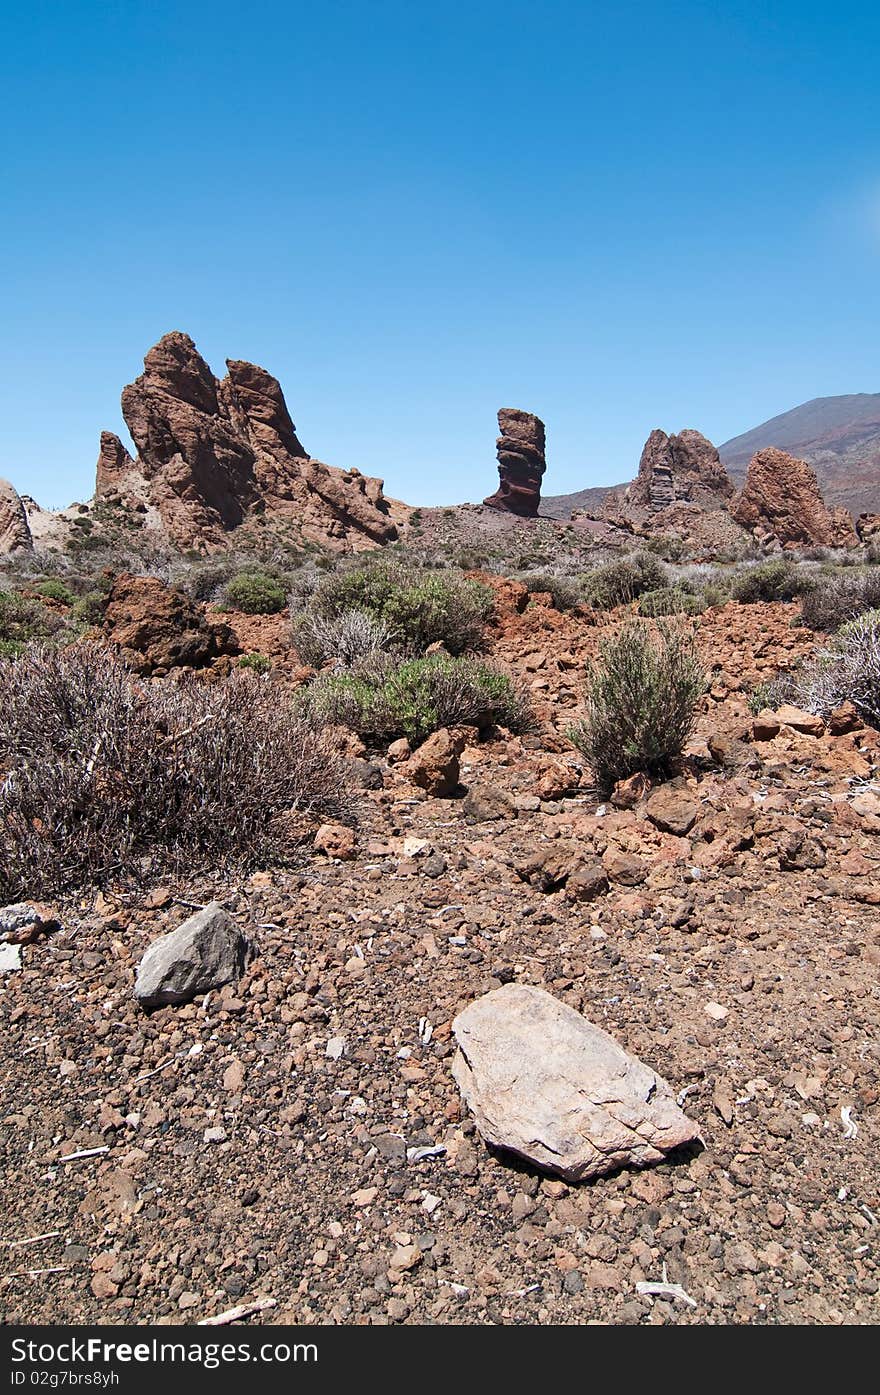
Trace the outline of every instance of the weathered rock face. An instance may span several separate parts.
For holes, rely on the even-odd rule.
[[[197,605],[185,595],[168,587],[158,578],[121,574],[115,580],[105,609],[104,632],[109,642],[118,648],[127,664],[135,671],[144,674],[162,673],[174,667],[204,668],[221,656],[238,653],[238,646],[230,628],[222,622],[209,622]]]
[[[650,435],[643,449],[637,478],[624,494],[624,503],[660,510],[682,501],[716,508],[723,507],[735,490],[713,444],[698,431],[687,429],[676,435],[669,436],[657,428]]]
[[[761,539],[787,545],[813,544],[826,546],[855,545],[857,538],[851,515],[843,508],[830,509],[824,504],[815,473],[808,463],[774,447],[768,447],[757,452],[750,461],[743,492],[730,508],[733,518]]]
[[[212,902],[173,931],[161,937],[149,946],[139,965],[134,990],[138,1003],[147,1008],[188,1002],[197,995],[238,980],[244,970],[251,948],[250,943],[218,902]]]
[[[698,1137],[699,1128],[680,1111],[667,1081],[623,1050],[611,1036],[544,991],[524,984],[508,984],[477,999],[456,1018],[452,1026],[459,1048],[452,1071],[486,1141],[513,1152],[570,1181],[581,1181],[627,1165],[641,1167],[662,1159],[667,1152]]]
[[[33,545],[26,512],[22,500],[11,484],[0,478],[0,555],[7,555],[12,553],[31,550]]]
[[[289,523],[313,539],[353,548],[389,541],[397,536],[380,480],[365,478],[356,470],[341,472],[310,458],[298,438],[278,380],[257,365],[230,359],[228,378],[217,380],[188,335],[176,331],[165,336],[145,355],[144,373],[122,391],[122,412],[139,454],[134,461],[113,433],[102,433],[96,495],[136,509],[178,545],[204,551],[226,546],[230,532],[256,519],[275,525]]]
[[[535,415],[514,409],[504,408],[498,411],[500,435],[497,441],[498,466],[500,481],[498,490],[483,501],[485,505],[522,516],[536,516],[539,508],[541,481],[546,468],[544,423]]]

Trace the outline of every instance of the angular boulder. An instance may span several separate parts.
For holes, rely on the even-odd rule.
[[[124,573],[117,576],[110,591],[104,615],[104,633],[109,643],[118,648],[125,662],[135,671],[142,674],[162,673],[177,667],[199,668],[208,666],[221,656],[237,654],[239,647],[230,627],[220,620],[209,620],[196,602],[155,577],[136,576]]]
[[[755,453],[750,461],[743,490],[731,507],[732,518],[761,540],[777,542],[784,547],[811,544],[829,546],[854,546],[858,541],[852,517],[846,509],[826,507],[814,470],[807,462],[775,447],[767,447]]]
[[[198,995],[239,980],[252,950],[252,944],[218,902],[213,902],[187,920],[176,929],[153,942],[142,957],[137,973],[134,990],[135,999],[145,1008],[186,1003]]]
[[[460,777],[460,757],[462,746],[445,727],[435,732],[412,754],[405,767],[405,773],[412,782],[434,797],[445,797],[451,795],[458,786]]]
[[[544,991],[527,985],[509,984],[480,997],[454,1019],[453,1029],[459,1049],[453,1063],[453,1075],[484,1139],[574,1183],[627,1166],[641,1168],[661,1160],[668,1152],[699,1137],[699,1127],[679,1109],[668,1082],[622,1048],[610,1035]]]

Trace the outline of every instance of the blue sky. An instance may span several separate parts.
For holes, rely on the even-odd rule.
[[[53,507],[91,494],[100,429],[123,430],[118,397],[152,343],[172,327],[189,331],[216,373],[226,357],[251,358],[279,376],[304,446],[317,458],[384,476],[388,493],[422,505],[480,498],[494,486],[495,409],[506,404],[537,412],[548,424],[547,494],[632,478],[648,430],[695,426],[719,442],[815,395],[880,390],[877,344],[880,237],[880,137],[876,67],[880,21],[876,5],[814,3],[658,3],[485,0],[447,4],[282,0],[8,4],[0,17],[2,260],[0,264],[0,474]]]

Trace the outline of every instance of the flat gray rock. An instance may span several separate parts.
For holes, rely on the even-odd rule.
[[[145,1007],[185,1003],[198,995],[240,978],[251,950],[250,942],[219,903],[212,902],[173,931],[153,942],[146,951],[138,968],[134,991],[136,999]]]
[[[452,1023],[458,1049],[452,1072],[485,1140],[510,1151],[569,1181],[581,1181],[627,1166],[642,1168],[661,1159],[671,1150],[699,1137],[699,1127],[680,1110],[667,1082],[621,1047],[610,1035],[544,991],[527,985],[508,984],[472,1002]]]

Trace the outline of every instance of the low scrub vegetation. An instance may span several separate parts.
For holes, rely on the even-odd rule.
[[[249,614],[268,614],[281,612],[287,604],[287,589],[279,579],[264,572],[242,572],[230,580],[223,589],[222,604],[224,608],[238,611]]]
[[[791,559],[777,559],[750,567],[736,577],[732,586],[732,595],[735,600],[744,604],[766,601],[789,601],[810,591],[816,585],[812,574],[801,568]]]
[[[508,676],[494,666],[469,656],[458,657],[436,654],[423,658],[403,660],[377,655],[348,671],[319,676],[304,692],[301,701],[305,713],[324,722],[349,728],[376,745],[404,736],[417,745],[441,727],[466,723],[484,729],[497,724],[516,732],[526,729],[530,721],[527,701]]]
[[[308,614],[330,620],[358,611],[373,618],[395,636],[398,646],[419,654],[431,644],[441,642],[453,655],[481,648],[485,640],[485,625],[492,612],[494,598],[490,588],[452,572],[428,571],[384,559],[325,576],[315,589],[308,604]]]
[[[333,660],[346,669],[372,654],[393,651],[401,636],[383,620],[363,610],[347,610],[335,615],[326,615],[320,609],[307,608],[302,612],[294,602],[291,606],[291,636],[297,652],[304,663],[319,668]]]
[[[570,611],[583,602],[581,586],[577,578],[570,576],[544,572],[542,573],[527,573],[519,578],[525,585],[530,595],[543,593],[551,596],[555,609],[562,611]]]
[[[338,816],[345,802],[343,771],[318,730],[303,717],[284,709],[269,685],[240,672],[221,683],[137,684],[122,663],[101,644],[85,642],[63,649],[45,645],[29,648],[22,658],[0,661],[0,898],[7,900],[51,894],[150,866],[193,869],[224,864],[243,868],[288,860],[296,839],[296,815]]]
[[[815,588],[803,598],[801,606],[802,617],[805,624],[813,629],[831,632],[867,611],[880,607],[880,571],[869,570],[819,577]]]
[[[609,563],[588,574],[584,581],[584,598],[596,609],[609,610],[621,605],[630,604],[646,592],[657,590],[667,585],[667,572],[662,562],[653,553],[641,552]]]
[[[851,702],[865,722],[880,728],[880,608],[867,612],[844,624],[828,645],[793,675],[782,679],[770,692],[770,706],[776,706],[783,701],[790,701],[802,708],[826,718],[845,702]]]
[[[694,724],[698,702],[706,681],[691,632],[666,620],[655,627],[634,619],[601,645],[598,661],[588,671],[587,718],[569,734],[590,765],[601,790],[610,791],[617,781],[641,771],[653,776],[666,776],[674,770]]]
[[[11,657],[21,653],[29,643],[48,639],[65,631],[65,621],[63,617],[37,599],[24,596],[14,590],[0,591],[0,658]]]
[[[669,586],[643,593],[639,599],[638,608],[640,614],[650,618],[656,618],[678,614],[695,615],[702,613],[706,607],[706,602],[703,597],[676,586]]]

